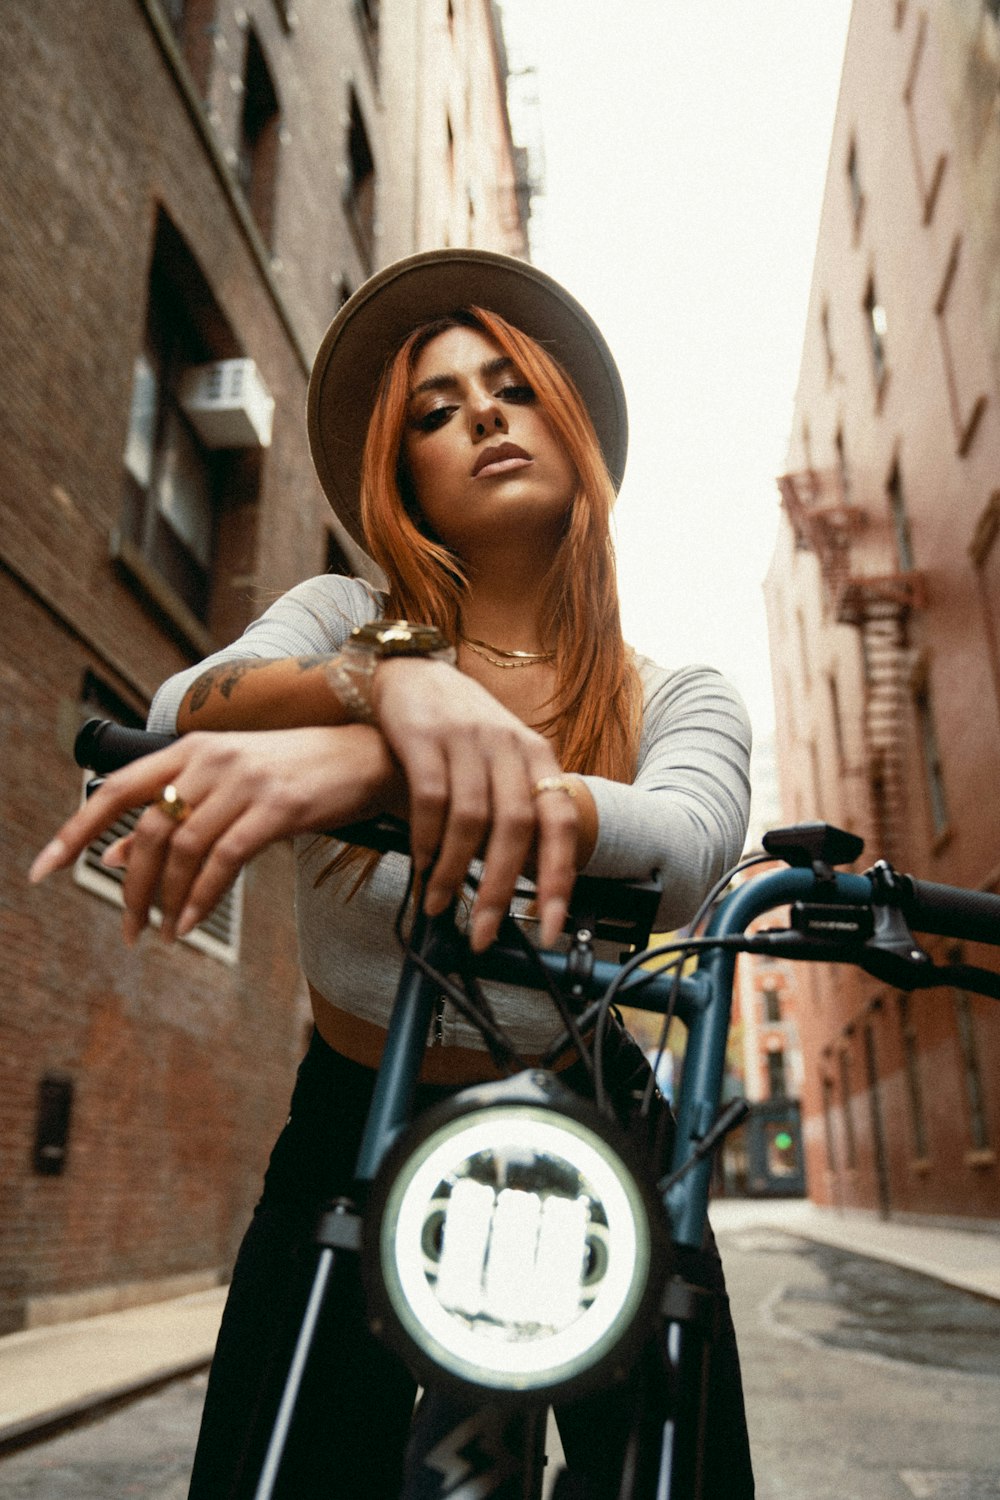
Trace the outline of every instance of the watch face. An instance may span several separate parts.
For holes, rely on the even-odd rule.
[[[357,627],[352,633],[352,639],[371,648],[380,656],[413,655],[428,655],[448,648],[447,640],[436,627],[404,621],[378,621]]]

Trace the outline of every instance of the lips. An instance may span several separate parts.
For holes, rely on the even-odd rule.
[[[472,470],[472,477],[477,477],[486,470],[504,472],[509,464],[513,468],[527,462],[531,462],[531,455],[514,443],[506,442],[481,451]]]

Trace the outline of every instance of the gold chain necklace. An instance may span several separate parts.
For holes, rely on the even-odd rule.
[[[494,666],[501,669],[515,669],[552,662],[555,656],[555,651],[539,653],[504,650],[483,641],[460,634],[460,640],[470,647],[473,651]]]

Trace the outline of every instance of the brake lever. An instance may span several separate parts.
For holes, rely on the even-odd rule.
[[[923,987],[921,976],[935,967],[931,956],[920,946],[904,916],[900,906],[903,890],[895,871],[889,863],[881,859],[866,873],[873,886],[872,908],[874,919],[874,930],[857,961],[864,971],[902,990]]]

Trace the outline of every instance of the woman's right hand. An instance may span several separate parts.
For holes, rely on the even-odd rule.
[[[70,864],[97,835],[110,827],[129,809],[148,804],[129,838],[111,847],[109,862],[125,866],[123,931],[127,942],[133,942],[146,924],[154,897],[161,908],[163,936],[183,936],[210,912],[245,864],[268,844],[302,832],[324,832],[401,806],[402,780],[381,733],[369,725],[354,725],[267,731],[190,733],[165,749],[136,761],[107,777],[97,792],[67,821],[33,864],[30,877],[34,883]],[[167,785],[174,787],[185,812],[179,821],[158,803]]]
[[[484,863],[472,915],[471,946],[478,952],[490,945],[509,906],[518,876],[533,856],[543,946],[551,946],[562,929],[576,873],[590,852],[596,832],[596,812],[582,780],[569,778],[575,796],[564,790],[532,791],[543,778],[562,776],[550,742],[519,720],[478,683],[443,662],[394,657],[380,663],[374,675],[372,701],[376,720],[406,777],[409,805],[410,842],[417,870],[426,873],[425,910],[432,915],[444,909],[458,891],[472,860],[481,853]]]

